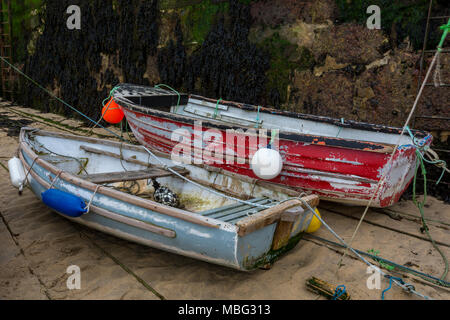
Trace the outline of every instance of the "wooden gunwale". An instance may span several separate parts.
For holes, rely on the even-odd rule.
[[[342,123],[341,119],[309,114],[304,114],[286,110],[282,110],[269,107],[258,106],[242,103],[235,102],[233,101],[221,100],[219,104],[238,108],[243,110],[257,112],[259,107],[259,112],[284,116],[291,118],[301,119],[318,122],[327,123],[341,127],[354,128],[368,131],[372,131],[393,134],[401,134],[402,128],[379,125],[358,121],[350,120],[346,120]],[[200,100],[216,104],[217,100],[193,94],[189,94],[189,98]],[[424,138],[428,135],[425,131],[417,130],[411,130],[415,135],[419,134],[418,138]]]
[[[171,238],[176,238],[176,232],[172,230],[157,226],[144,221],[139,220],[134,218],[127,217],[96,206],[91,204],[89,210],[94,212],[100,215],[115,221],[119,222],[164,236]],[[51,184],[42,179],[34,170],[30,170],[30,175],[41,185],[47,188],[50,188]],[[27,172],[30,168],[23,157],[22,153],[19,153],[19,156]]]
[[[122,159],[123,161],[140,165],[152,168],[156,168],[167,171],[167,175],[172,175],[174,174],[169,171],[168,172],[167,170],[164,166],[156,164],[147,163],[136,159],[130,158],[121,157],[121,155],[116,153],[102,150],[82,145],[79,148],[89,153],[91,153],[108,156],[114,158],[118,159]],[[178,167],[175,166],[170,168],[175,171],[182,175],[187,175],[188,171],[185,169]]]
[[[163,205],[153,201],[144,199],[131,195],[100,185],[95,184],[85,180],[66,172],[61,172],[59,177],[67,182],[77,186],[94,192],[99,185],[97,192],[110,197],[150,210],[199,225],[214,228],[219,228],[219,223],[210,222],[205,218],[189,212],[175,208]],[[28,146],[24,141],[25,130],[22,130],[20,136],[20,149],[24,152],[34,161],[42,167],[54,174],[58,174],[60,170],[54,166],[38,157]]]
[[[361,130],[394,134],[401,134],[402,128],[373,124],[361,121],[345,120],[343,123],[341,119],[324,116],[300,113],[291,111],[276,109],[269,106],[266,107],[220,99],[219,109],[222,106],[226,106],[238,108],[247,111],[264,113],[278,115],[297,119],[301,119],[318,122],[331,124],[340,127],[361,129]],[[176,106],[175,102],[179,98],[172,92],[164,89],[125,83],[120,83],[119,88],[113,96],[115,100],[122,100],[124,103],[136,106],[136,97],[146,97],[146,92],[139,93],[139,88],[140,89],[158,91],[158,96],[165,95],[174,96],[173,102],[170,106]],[[179,93],[182,97],[180,106],[187,105],[190,99],[208,102],[216,106],[218,99],[210,98],[193,94]],[[428,136],[428,132],[417,130],[412,130],[413,134],[419,138],[424,138]],[[128,90],[135,91],[139,94],[132,95],[133,99],[128,99],[128,96],[122,92],[123,89]]]
[[[280,184],[271,183],[235,173],[205,164],[200,164],[196,167],[201,167],[212,172],[218,172],[229,177],[241,179],[246,181],[274,191],[285,193],[294,197],[299,196],[301,191],[298,191]],[[140,152],[146,152],[142,145],[133,145],[115,141],[104,140],[92,137],[78,136],[70,134],[45,131],[43,130],[39,130],[39,135],[62,138],[69,138],[90,143],[102,144],[108,146],[117,147],[121,146],[124,149]],[[162,158],[169,159],[168,155],[151,147],[146,147],[150,150],[157,156]],[[25,127],[21,130],[36,130],[35,128]]]
[[[285,131],[280,130],[279,137],[280,140],[290,141],[295,143],[300,142],[306,142],[314,145],[362,151],[380,153],[391,153],[395,145],[386,143],[361,141],[348,139],[307,134]],[[252,127],[240,126],[233,126],[224,124],[217,120],[211,119],[201,119],[189,116],[151,109],[130,103],[119,98],[114,99],[123,103],[122,107],[124,107],[134,112],[138,112],[149,115],[168,119],[172,121],[176,121],[186,123],[191,125],[196,121],[201,120],[203,128],[209,128],[222,130],[231,129],[251,128]],[[353,147],[338,145],[331,143],[324,144],[315,143],[313,139],[320,139],[322,138],[327,140],[330,142],[344,141],[356,144],[361,143],[362,147]],[[308,141],[303,141],[302,137],[306,137]],[[397,132],[387,132],[385,133],[398,134]]]
[[[182,210],[167,206],[131,195],[100,185],[97,192],[110,197],[154,211],[200,225],[213,228],[219,228],[219,224],[226,223],[222,221],[217,223],[209,222],[208,218]],[[236,223],[239,231],[238,235],[243,236],[260,229],[279,220],[281,213],[290,208],[299,205],[304,207],[304,205],[299,199],[292,199],[270,208],[259,212]],[[145,151],[142,146],[136,146],[94,138],[81,136],[81,137],[69,134],[56,133],[39,130],[39,135],[73,139],[93,143],[97,143],[116,147],[122,144],[124,148],[141,152]],[[24,141],[24,136],[26,131],[37,130],[33,128],[22,128],[20,134],[20,149],[24,152],[34,161],[42,167],[57,175],[60,171],[58,168],[39,158],[29,147]],[[81,179],[69,173],[61,172],[58,177],[67,182],[94,192],[98,185]],[[302,198],[306,201],[313,207],[317,206],[319,202],[319,197],[315,195],[309,195]],[[291,189],[293,197],[300,194]],[[282,192],[286,188],[276,186],[280,190],[276,190]],[[267,182],[261,182],[262,186]],[[25,162],[23,158],[21,162]]]
[[[335,172],[319,171],[311,169],[305,169],[301,167],[297,164],[293,162],[286,162],[280,175],[287,175],[287,172],[290,171],[298,173],[313,174],[320,174],[324,176],[336,178],[349,179],[348,175],[337,173]],[[351,179],[352,181],[356,181],[364,183],[377,183],[377,180],[356,176],[352,176]],[[163,137],[158,137],[158,143],[161,144],[161,143],[166,144],[168,148],[173,147],[177,144],[176,143]],[[235,155],[233,157],[234,163],[245,164],[249,165],[250,163],[249,158],[241,158]],[[223,159],[228,159],[230,156],[225,153],[216,152],[215,157]],[[194,159],[196,155],[196,150],[202,150],[194,146],[192,151],[190,155]],[[155,142],[155,138],[148,136],[145,137]],[[289,154],[292,156],[300,157],[300,155],[296,154]],[[181,141],[178,145],[184,145]],[[227,145],[223,141],[222,144]],[[186,146],[190,147],[189,145]],[[144,129],[143,130],[148,131]]]

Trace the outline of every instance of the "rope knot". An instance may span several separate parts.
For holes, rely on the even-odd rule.
[[[338,285],[335,290],[334,294],[332,298],[332,300],[336,300],[340,297],[346,292],[346,288],[345,285]]]

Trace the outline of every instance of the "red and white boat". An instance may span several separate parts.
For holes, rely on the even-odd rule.
[[[321,199],[359,205],[366,205],[377,187],[378,182],[387,169],[386,179],[372,201],[371,206],[378,207],[387,207],[397,202],[402,194],[411,182],[415,172],[416,154],[412,139],[407,133],[400,138],[401,129],[397,128],[353,121],[291,112],[228,101],[211,99],[195,95],[178,94],[165,89],[127,84],[122,84],[114,91],[113,100],[120,105],[137,140],[145,146],[169,156],[176,145],[180,146],[179,133],[187,132],[189,138],[193,139],[203,135],[203,141],[194,146],[192,153],[197,162],[202,150],[204,154],[214,146],[221,145],[224,155],[224,162],[214,162],[207,164],[234,175],[247,176],[255,181],[259,179],[253,172],[249,165],[251,158],[258,148],[267,146],[267,140],[259,139],[257,144],[249,144],[251,137],[273,129],[279,129],[278,149],[283,160],[283,167],[279,176],[267,181],[295,189],[320,195]],[[413,130],[413,134],[420,145],[431,145],[432,137],[429,133]],[[399,141],[400,146],[395,154],[392,165],[388,167],[389,156]],[[227,139],[227,130],[238,130],[237,138]],[[225,154],[234,153],[238,161],[225,161]],[[205,141],[205,136],[212,136],[206,132],[215,132],[215,140]],[[249,137],[244,144],[239,142],[239,138]],[[244,150],[244,160],[240,155],[239,150]]]

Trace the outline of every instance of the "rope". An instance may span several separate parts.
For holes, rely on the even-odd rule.
[[[218,110],[219,102],[223,100],[222,99],[223,98],[218,99],[216,104],[213,116],[213,117],[215,120],[218,114]]]
[[[102,107],[106,106],[105,105],[105,101],[109,100],[108,103],[108,104],[105,110],[101,115],[100,119],[95,123],[94,124],[91,128],[90,133],[94,129],[103,118],[106,113],[107,112],[112,101],[112,99],[110,100],[108,99],[112,98],[113,93],[121,86],[115,86],[110,92],[108,97],[103,100],[102,103]]]
[[[39,157],[37,156],[33,161],[25,176],[24,181],[23,179],[22,186],[23,186],[28,182],[30,182],[26,179],[28,179],[28,176],[30,172],[32,169],[32,168],[36,161]]]
[[[438,50],[438,54],[436,66],[435,72],[433,76],[433,80],[434,84],[435,87],[439,87],[445,84],[442,82],[441,73],[440,52],[440,50]]]
[[[143,146],[144,150],[165,166],[167,170],[171,172],[184,180],[210,192],[225,198],[252,206],[267,209],[273,206],[268,206],[250,202],[235,198],[218,192],[214,190],[197,183],[179,174],[179,173],[168,167],[157,157],[147,148]],[[52,97],[56,99],[71,109],[90,121],[95,124],[96,122],[92,119],[63,100],[56,96],[34,80],[15,67],[2,57],[0,55],[0,59],[8,64],[14,70],[23,76],[28,80],[44,91]],[[122,141],[126,141],[121,136],[99,124],[97,125],[110,133]],[[181,96],[176,90],[167,85],[163,84],[159,84],[154,87],[165,86],[173,91],[178,94],[178,98],[177,107],[179,106]]]
[[[52,97],[54,98],[85,118],[94,123],[95,123],[95,121],[80,111],[69,104],[52,93],[44,87],[31,78],[25,74],[20,70],[10,63],[5,59],[1,56],[0,57],[1,60],[6,63],[14,70],[31,82],[44,91]],[[99,126],[115,136],[119,138],[117,134],[103,126],[99,124],[97,125]]]
[[[257,112],[256,121],[256,125],[255,123],[254,128],[259,128],[259,124],[260,118],[259,120],[260,114],[260,110],[261,106],[258,105]]]
[[[386,289],[382,291],[381,298],[383,301],[384,299],[384,294],[391,289],[392,285],[392,280],[394,279],[404,284],[404,282],[401,278],[395,277],[388,275],[385,277],[389,278],[389,285],[387,289],[386,287]]]
[[[339,126],[339,129],[337,134],[336,137],[338,137],[343,127],[341,126]],[[342,125],[346,124],[345,123],[345,121],[343,117],[340,119]]]
[[[411,109],[403,127],[397,143],[391,154],[386,166],[387,170],[384,171],[380,179],[377,184],[375,191],[372,195],[354,231],[349,243],[351,246],[360,227],[363,221],[374,198],[382,186],[384,185],[386,176],[390,171],[392,166],[393,159],[395,154],[398,150],[402,136],[403,136],[410,121],[414,113],[418,103],[432,70],[437,58],[438,52],[436,52],[421,86],[412,108]],[[343,254],[338,263],[338,267],[342,266],[342,262],[348,251],[346,248]],[[447,28],[445,34],[447,34]],[[450,18],[449,21],[450,24]]]
[[[428,228],[424,214],[423,209],[426,202],[427,191],[426,184],[426,172],[424,163],[423,158],[418,156],[416,163],[416,168],[413,183],[413,201],[419,210],[421,216],[422,226],[421,230],[424,230],[431,242],[433,246],[438,252],[441,256],[444,262],[445,266],[444,271],[440,279],[444,281],[448,273],[449,266],[448,261],[445,255],[437,245],[431,235]],[[417,201],[416,192],[416,182],[417,174],[419,167],[420,164],[421,172],[424,179],[424,196],[423,201]],[[417,150],[416,148],[416,153],[421,153]]]
[[[40,149],[41,148],[44,149],[53,154],[63,157],[73,159],[76,161],[77,161],[80,166],[80,174],[82,169],[87,175],[89,173],[86,171],[85,166],[87,165],[87,161],[85,164],[82,163],[80,159],[88,159],[86,158],[78,158],[60,154],[49,149],[40,143],[39,144],[36,140],[32,142],[28,140],[28,143],[31,144],[37,149],[36,144],[38,144]]]
[[[169,171],[180,178],[197,186],[198,187],[208,191],[212,193],[228,199],[234,201],[242,203],[251,206],[267,209],[272,207],[273,206],[263,205],[259,204],[250,202],[230,196],[227,195],[214,190],[189,179],[179,173],[166,165],[166,164],[150,151],[147,147],[143,146],[144,150],[145,150],[155,159],[161,164],[164,166],[164,169]]]
[[[382,275],[384,276],[388,275],[376,266],[372,264],[342,239],[315,211],[309,204],[308,202],[301,198],[297,198],[302,201],[306,208],[311,211],[318,220],[338,239],[347,249],[351,251],[360,259],[369,266],[371,267]],[[416,291],[413,286],[409,284],[403,283],[393,278],[394,283],[408,292],[410,292],[430,301],[431,298]]]
[[[450,282],[445,281],[430,275],[410,268],[373,254],[355,249],[353,249],[357,252],[362,255],[369,257],[380,264],[383,263],[386,265],[389,265],[395,268],[415,275],[427,281],[432,283],[443,287],[450,288]],[[333,241],[325,239],[315,235],[311,234],[307,234],[306,237],[312,238],[338,247],[345,248],[343,245]]]
[[[92,202],[94,197],[98,190],[101,185],[97,185],[94,191],[94,192],[91,197],[86,207],[85,208],[86,210],[85,215],[87,212],[88,214],[90,210],[90,206]]]
[[[60,175],[63,171],[64,170],[60,170],[53,180],[49,188],[50,189],[52,189],[54,183],[58,180]]]
[[[181,97],[180,93],[176,90],[169,86],[165,84],[159,84],[154,86],[156,87],[154,88],[160,88],[162,86],[166,87],[173,91],[174,92],[178,95],[178,98],[177,105],[176,105],[174,113],[176,114],[180,103]]]
[[[441,71],[440,60],[440,54],[442,51],[442,47],[446,38],[447,35],[450,29],[450,18],[447,23],[447,24],[440,26],[440,29],[443,30],[443,34],[441,38],[438,46],[436,56],[437,54],[437,64],[436,69],[434,75],[434,83],[435,87],[438,87],[443,85],[442,79],[441,78],[441,74],[440,69]],[[438,82],[439,79],[439,84]]]
[[[340,285],[336,287],[335,292],[332,298],[332,300],[336,300],[346,292],[346,288],[345,285]]]
[[[416,153],[417,157],[426,162],[442,168],[442,172],[439,178],[436,182],[436,185],[438,185],[446,171],[450,173],[450,171],[447,167],[447,165],[445,161],[440,159],[439,158],[437,154],[427,146],[424,146],[417,142],[417,140],[413,134],[408,126],[406,126],[406,128],[412,140],[413,144],[413,145],[416,149]],[[430,158],[432,157],[435,159],[429,160],[428,160],[424,157],[422,153],[424,153],[431,154]]]

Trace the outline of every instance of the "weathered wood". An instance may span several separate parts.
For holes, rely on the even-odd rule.
[[[306,210],[306,206],[298,199],[292,199],[284,202],[278,205],[265,210],[259,212],[235,224],[238,226],[239,230],[238,232],[239,236],[244,236],[254,231],[262,228],[275,222],[280,219],[281,214],[285,211],[291,208],[296,206],[300,206]],[[313,208],[317,206],[319,202],[319,197],[316,195],[309,195],[302,198],[304,200]]]
[[[334,286],[325,281],[320,279],[313,276],[309,279],[306,282],[307,289],[313,292],[324,296],[329,299],[333,298],[335,294],[337,286]],[[346,291],[337,298],[337,300],[350,300],[350,296],[347,291]]]
[[[221,174],[246,181],[250,183],[254,183],[264,188],[284,193],[294,197],[299,196],[303,190],[298,189],[251,178],[240,174],[229,172],[219,168],[204,164],[197,165],[211,172],[217,172]],[[130,150],[138,152],[146,152],[142,145],[134,145],[108,140],[82,136],[78,136],[70,134],[39,130],[39,135],[76,140],[103,145],[121,148],[124,150]],[[153,148],[147,147],[154,154],[159,157],[166,158],[170,158],[167,154]],[[153,165],[135,159],[131,159],[131,162],[145,166]],[[36,128],[24,127],[20,131],[34,130]],[[120,156],[113,153],[115,158],[120,158]],[[91,150],[96,150],[104,151],[92,147]],[[128,160],[127,157],[123,162]]]
[[[277,250],[287,245],[291,234],[294,223],[297,219],[300,214],[304,213],[304,209],[298,206],[287,210],[281,214],[277,227],[275,231],[272,243],[272,250]]]
[[[132,195],[124,193],[114,189],[92,183],[66,172],[62,172],[59,176],[59,178],[69,183],[93,192],[97,189],[97,192],[110,197],[150,210],[196,224],[214,228],[219,228],[218,223],[202,216],[184,210],[171,207],[149,200]],[[55,175],[61,171],[58,168],[39,158],[35,160],[38,157],[24,141],[23,136],[21,136],[20,149],[28,155],[37,164]],[[26,170],[30,168],[20,153],[20,157]]]
[[[132,226],[161,235],[171,238],[176,238],[176,232],[172,230],[154,225],[144,221],[124,216],[96,206],[91,204],[90,207],[90,211],[110,219]],[[44,180],[37,174],[31,169],[30,175],[41,185],[49,189],[50,184]],[[28,164],[24,163],[27,170],[29,169]],[[22,161],[24,161],[21,153],[20,155]]]
[[[80,177],[91,182],[99,184],[104,183],[108,183],[126,181],[133,181],[154,178],[164,177],[169,176],[174,174],[171,172],[157,168],[151,168],[153,169],[131,171],[117,172],[111,172],[92,174],[84,175],[80,175]]]
[[[113,158],[120,159],[123,161],[132,163],[148,167],[156,168],[165,169],[164,166],[156,164],[147,163],[133,158],[126,158],[116,153],[103,150],[83,145],[79,148],[87,152],[102,155],[108,156]],[[185,175],[189,173],[187,169],[180,167],[176,166],[174,166],[170,168],[180,174]]]

